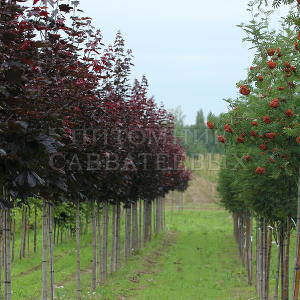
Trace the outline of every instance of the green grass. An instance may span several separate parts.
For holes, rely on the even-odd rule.
[[[153,268],[154,274],[144,274],[137,285],[143,288],[140,290],[134,290],[130,294],[135,296],[131,299],[144,300],[167,300],[171,299],[182,300],[192,300],[196,299],[207,300],[229,300],[238,299],[243,300],[250,299],[253,294],[253,288],[247,287],[246,280],[246,274],[239,261],[236,248],[232,236],[232,225],[229,215],[223,211],[186,211],[178,213],[172,217],[173,222],[169,224],[168,229],[177,233],[176,241],[168,250],[164,255],[160,257],[157,263]],[[125,282],[128,291],[134,289],[137,284]],[[116,278],[114,284],[118,283],[118,278]],[[119,299],[111,297],[106,299]],[[126,286],[123,285],[123,291]]]
[[[247,287],[245,271],[239,260],[236,247],[232,233],[232,222],[229,214],[222,210],[215,210],[187,210],[167,213],[167,228],[169,233],[164,234],[157,237],[135,256],[116,273],[110,276],[106,284],[98,287],[95,295],[90,292],[91,273],[89,268],[92,256],[91,241],[91,235],[83,237],[81,250],[83,299],[92,299],[115,300],[123,299],[180,300],[232,300],[236,299],[245,300],[253,297],[253,288]],[[21,260],[17,259],[13,266],[13,291],[14,299],[39,299],[41,284],[40,253]],[[75,242],[71,240],[55,247],[55,275],[56,283],[60,286],[56,290],[57,299],[75,300]],[[21,272],[29,271],[22,276]],[[37,269],[31,270],[34,266]],[[167,245],[166,240],[170,241]]]

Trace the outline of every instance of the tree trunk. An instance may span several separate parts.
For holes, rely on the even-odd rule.
[[[49,211],[48,216],[49,214],[49,223],[48,221],[49,229],[49,245],[50,263],[50,299],[53,300],[54,300],[55,296],[54,276],[54,255],[53,236],[53,207],[52,203],[48,202],[48,207]]]
[[[4,297],[3,295],[2,280],[4,269],[3,255],[4,249],[4,212],[1,208],[0,211],[0,299],[3,299]]]
[[[141,248],[143,245],[143,238],[144,240],[143,233],[143,214],[144,216],[143,210],[143,206],[144,202],[141,200],[139,200],[139,230],[138,228],[139,232],[139,235],[138,248]]]
[[[96,287],[96,279],[97,261],[97,252],[96,237],[97,233],[96,226],[96,211],[95,202],[93,201],[91,202],[92,226],[92,241],[93,255],[92,274],[92,286],[91,284],[92,291],[95,291]]]
[[[25,255],[25,223],[26,225],[25,220],[26,209],[23,205],[22,210],[21,227],[20,233],[21,231],[20,244],[20,251],[19,256],[21,260]]]
[[[5,243],[4,262],[4,271],[5,275],[4,290],[5,300],[11,300],[12,294],[11,273],[11,251],[10,247],[11,237],[11,213],[10,209],[8,209],[4,211],[4,239]]]
[[[261,232],[261,264],[262,272],[261,270],[262,275],[262,279],[261,280],[262,284],[261,289],[261,295],[262,300],[266,300],[266,258],[267,249],[266,240],[266,224],[264,219],[262,219]]]
[[[80,263],[81,265],[80,258],[80,204],[79,200],[77,200],[76,209],[76,290],[77,300],[81,300],[81,276]]]
[[[27,215],[26,229],[27,235],[27,256],[29,256],[30,250],[30,219],[31,213],[30,206],[28,206]]]
[[[158,233],[161,233],[163,225],[162,222],[163,224],[163,201],[162,197],[159,197],[158,200],[159,209],[158,210],[159,213],[157,214],[159,215],[158,218]]]
[[[163,214],[162,219],[162,230],[164,230],[166,225],[166,204],[165,200],[162,199],[162,210]]]
[[[161,221],[160,223],[161,217],[161,197],[158,197],[156,200],[156,204],[155,219],[156,227],[155,225],[156,230],[156,234],[159,234],[161,231]]]
[[[143,226],[144,230],[143,230],[144,232],[143,237],[144,237],[143,241],[143,245],[145,245],[147,243],[148,239],[148,206],[149,208],[148,203],[149,202],[145,200],[144,203],[143,220],[143,224],[144,222]]]
[[[247,216],[246,223],[246,260],[247,272],[248,284],[251,285],[252,285],[252,243],[251,239],[252,227],[251,217],[249,216]]]
[[[115,272],[116,270],[116,249],[116,234],[117,228],[116,230],[117,224],[117,220],[116,207],[115,203],[112,207],[112,241],[111,248],[112,246],[111,257],[111,274]]]
[[[125,260],[127,261],[131,254],[131,207],[126,207],[125,210],[126,213],[125,218]]]
[[[85,211],[85,227],[84,234],[86,235],[88,233],[89,221],[89,216],[90,216],[88,211]]]
[[[280,271],[281,259],[280,246],[280,231],[279,233],[277,228],[277,259],[276,272],[275,283],[274,300],[279,300],[279,287]]]
[[[106,280],[107,274],[107,262],[108,242],[108,234],[109,214],[109,206],[107,202],[104,203],[103,212],[103,219],[102,217],[103,223],[103,227],[102,242],[101,261],[101,279],[100,277],[101,282],[104,282]]]
[[[290,223],[290,218],[286,223],[281,225],[281,277],[281,284],[282,288],[281,289],[281,299],[284,300],[288,300],[289,296],[289,254],[290,234],[290,228],[291,224]]]
[[[42,222],[43,227],[42,230],[43,234],[42,241],[42,300],[47,300],[48,296],[48,290],[47,269],[48,259],[47,254],[48,250],[47,233],[47,203],[45,199],[43,199],[42,218]]]
[[[152,228],[151,222],[152,216],[151,212],[152,210],[152,206],[150,201],[144,201],[144,244],[145,244],[151,240],[151,226]]]
[[[154,199],[153,203],[152,201],[152,207],[151,211],[152,217],[151,223],[152,221],[152,226],[151,231],[152,229],[153,234],[156,234],[156,229],[157,231],[156,224],[156,211],[157,203],[157,199]]]
[[[12,257],[11,259],[13,263],[15,256],[15,243],[16,227],[16,221],[15,216],[12,220]],[[1,266],[0,268],[1,270]],[[0,298],[1,300],[1,296]]]
[[[116,218],[117,219],[116,222],[116,270],[118,270],[120,266],[120,243],[121,245],[120,238],[120,230],[121,212],[121,207],[120,203],[117,203]]]
[[[262,248],[263,250],[262,243],[262,223],[261,219],[258,219],[256,222],[257,226],[256,224],[256,278],[257,290],[257,294],[259,299],[262,299],[263,279],[262,268],[263,264],[262,255]]]
[[[272,247],[273,229],[270,227],[268,227],[267,234],[267,248],[266,271],[266,299],[268,300],[269,298],[269,293],[270,285],[269,287],[270,273],[271,261]]]
[[[22,243],[23,251],[22,249],[23,255],[24,258],[26,255],[26,248],[27,232],[27,226],[28,220],[27,222],[28,214],[28,209],[29,208],[25,207],[24,218],[24,226],[23,224],[24,228],[23,239]]]
[[[294,267],[293,287],[293,300],[298,300],[299,298],[300,275],[300,163],[299,166],[298,185],[298,200],[297,217],[296,236],[296,251]]]
[[[242,263],[244,267],[246,265],[245,248],[245,216],[243,215],[241,215],[241,219],[240,234],[240,242]]]
[[[62,245],[63,241],[63,236],[64,230],[62,226],[60,229],[60,242]]]
[[[138,248],[138,221],[137,208],[137,204],[135,201],[132,205],[132,249],[134,253]]]
[[[37,249],[37,208],[35,204],[34,209],[34,253],[36,253]]]
[[[57,228],[56,239],[56,243],[58,246],[59,242],[60,232],[60,227],[58,221],[56,226]]]
[[[98,279],[97,283],[101,281],[101,250],[102,252],[101,245],[101,218],[100,209],[100,205],[101,204],[97,203],[97,212],[96,216],[97,232],[97,247],[98,245],[97,260]]]
[[[288,300],[289,298],[289,258],[290,242],[291,224],[291,220],[288,216],[285,228],[284,240],[283,255],[283,264],[284,268],[283,273],[284,273],[283,280],[283,293],[282,300]]]

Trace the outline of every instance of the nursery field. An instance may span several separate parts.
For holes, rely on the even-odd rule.
[[[186,41],[188,29],[182,34],[164,18],[164,22],[177,34],[164,34],[159,46],[137,55],[139,64],[151,57],[151,70],[160,65],[178,76],[178,83],[160,70],[157,74],[140,72],[140,66],[134,71],[134,51],[128,48],[120,29],[108,44],[101,28],[102,15],[91,17],[85,10],[87,1],[53,0],[2,0],[0,7],[0,291],[0,300],[129,300],[133,299],[166,300],[299,300],[300,292],[300,0],[254,0],[247,3],[247,20],[243,19],[238,27],[243,33],[242,43],[246,41],[252,61],[245,55],[235,55],[228,50],[225,41],[235,48],[230,35],[215,39],[206,21],[207,8],[199,9],[206,15],[197,19],[206,23],[201,27],[201,48],[196,50],[194,34],[190,43]],[[139,18],[133,27],[124,28],[126,36],[136,27],[140,30],[138,44],[156,45],[155,36],[147,29],[162,28],[152,19],[135,12],[135,6],[129,9]],[[152,93],[158,86],[170,89],[171,94],[162,93],[174,106],[182,102],[183,108],[167,108]],[[196,114],[195,123],[185,120],[185,111],[196,112],[191,105],[193,99],[203,106]],[[221,16],[232,17],[224,13],[224,9],[232,10],[228,2],[223,8],[212,3],[214,22],[219,20],[216,8],[221,9]],[[210,101],[222,95],[223,101],[216,114],[210,110],[218,107]],[[232,72],[241,75],[240,58],[246,63],[243,77],[231,77]],[[152,25],[143,30],[137,25],[149,19]],[[167,10],[166,16],[178,16],[170,12],[176,5],[164,5]],[[171,49],[172,53],[156,53],[156,48]],[[221,50],[210,43],[214,40],[221,42]],[[101,1],[101,9],[93,9],[96,13],[106,12]],[[195,75],[196,68],[203,71],[206,76]],[[206,46],[209,51],[209,57],[200,52]],[[194,16],[194,5],[186,5]],[[180,26],[187,23],[176,17]],[[210,87],[204,78],[213,79]],[[192,73],[185,68],[191,62]],[[148,74],[135,79],[134,74]],[[123,11],[121,15],[135,20]],[[228,54],[235,60],[229,64]],[[113,15],[108,14],[110,27]],[[172,44],[169,39],[172,35],[176,38]],[[159,15],[165,16],[161,9],[159,4]],[[281,11],[287,4],[290,9]],[[193,45],[188,52],[186,45]],[[211,51],[218,50],[215,57]]]
[[[195,176],[189,188],[184,194],[183,208],[171,204],[178,195],[169,195],[167,199],[166,224],[166,231],[157,236],[144,248],[138,251],[136,255],[131,257],[127,264],[122,264],[120,269],[109,277],[106,283],[98,286],[95,292],[90,293],[92,253],[90,246],[93,236],[89,233],[82,237],[81,260],[83,299],[152,299],[209,299],[213,300],[238,299],[243,300],[252,298],[255,289],[247,286],[245,270],[241,265],[232,231],[232,221],[231,216],[214,202],[214,196],[213,186],[208,188],[208,182],[204,179]],[[75,276],[76,266],[75,262],[76,252],[75,240],[70,239],[56,246],[54,254],[55,264],[56,298],[70,300],[76,298],[76,280]],[[38,299],[40,294],[41,277],[40,250],[39,247],[37,253],[21,260],[17,258],[13,265],[13,299]],[[120,241],[124,241],[123,235]]]

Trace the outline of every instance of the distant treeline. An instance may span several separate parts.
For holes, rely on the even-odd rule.
[[[217,141],[217,132],[207,129],[206,120],[208,119],[214,123],[218,123],[220,116],[217,116],[210,112],[206,118],[205,118],[202,108],[198,111],[196,116],[195,123],[191,125],[185,124],[185,117],[180,107],[179,107],[171,111],[175,117],[175,135],[181,142],[186,151],[187,155],[190,157],[196,157],[201,154],[210,153],[223,153],[224,149],[223,145]]]

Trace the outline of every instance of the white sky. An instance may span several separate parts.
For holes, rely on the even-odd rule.
[[[145,74],[149,80],[150,88],[150,93],[154,95],[158,103],[163,102],[167,108],[173,108],[181,106],[188,123],[192,123],[198,110],[202,108],[206,114],[211,111],[217,114],[226,110],[226,103],[221,99],[235,96],[237,92],[235,83],[246,76],[246,69],[252,61],[252,56],[247,49],[249,45],[241,43],[243,32],[234,25],[249,21],[249,16],[246,10],[248,1],[234,0],[223,1],[219,0],[210,1],[196,0],[153,0],[149,1],[133,0],[81,0],[81,7],[87,14],[93,18],[93,22],[103,33],[105,42],[113,42],[116,31],[120,29],[126,41],[126,46],[132,49],[135,57],[134,61],[135,65],[133,75],[138,78]]]

